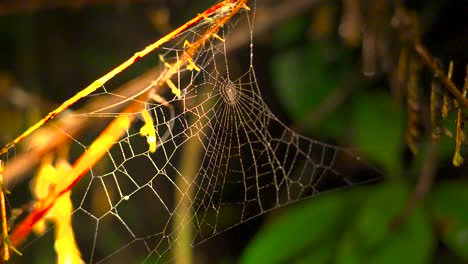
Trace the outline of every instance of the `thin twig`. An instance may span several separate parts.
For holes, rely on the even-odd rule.
[[[466,108],[468,108],[468,99],[464,97],[460,91],[452,81],[447,76],[444,72],[439,66],[428,52],[426,48],[419,42],[414,41],[414,48],[417,54],[421,57],[423,62],[436,74],[439,76],[441,81],[444,85],[457,100],[458,102]]]

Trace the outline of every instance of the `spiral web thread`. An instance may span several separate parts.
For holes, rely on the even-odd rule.
[[[155,92],[168,101],[163,104],[150,99],[144,102],[145,108],[152,116],[157,137],[157,148],[154,154],[150,152],[145,138],[140,135],[139,130],[143,123],[141,119],[134,121],[132,125],[73,191],[72,195],[76,209],[73,218],[77,242],[86,263],[120,263],[127,258],[129,262],[150,261],[167,262],[171,259],[170,251],[180,239],[181,230],[189,227],[192,231],[192,247],[226,230],[274,209],[324,191],[365,182],[379,174],[362,174],[359,170],[371,168],[350,151],[301,136],[290,129],[274,116],[262,98],[254,69],[254,47],[252,42],[254,9],[251,5],[252,10],[239,15],[250,26],[251,44],[246,56],[242,75],[232,68],[236,61],[226,53],[229,38],[227,33],[233,25],[226,26],[218,32],[219,37],[211,38],[192,60],[200,70],[182,68],[172,80],[182,94],[180,98],[169,92],[159,89]],[[185,41],[193,42],[201,36],[198,32],[207,25],[202,24],[182,34],[162,48],[161,63],[173,64],[182,56]],[[87,118],[99,118],[116,117],[119,113],[109,111],[110,106],[91,113],[81,114]],[[113,93],[106,86],[88,97],[107,95],[122,97]],[[184,165],[195,160],[197,164],[196,169],[184,170]],[[74,138],[83,151],[89,144]],[[186,151],[190,144],[199,146],[197,151]],[[122,98],[122,102],[135,101],[135,97]],[[25,248],[42,243],[36,241]]]

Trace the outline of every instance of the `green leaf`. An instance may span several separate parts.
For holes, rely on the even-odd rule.
[[[302,256],[296,260],[291,263],[298,264],[311,264],[309,263],[318,264],[325,264],[330,263],[330,261],[335,252],[334,253],[334,248],[330,245],[333,245],[331,241],[321,241],[321,245],[317,248],[313,248],[309,250],[305,256]]]
[[[390,175],[399,175],[401,170],[401,161],[400,163],[401,152],[404,146],[404,120],[402,112],[393,105],[389,96],[383,93],[367,93],[355,99],[355,106],[353,110],[354,124],[356,126],[355,143],[360,151],[368,158],[383,165]]]
[[[369,193],[369,200],[365,201],[364,207],[353,225],[349,228],[344,236],[336,253],[336,263],[397,263],[401,264],[406,263],[428,263],[434,246],[434,240],[430,224],[428,220],[419,208],[412,212],[398,228],[392,229],[391,222],[405,204],[408,194],[402,184],[390,183],[392,184],[385,184]]]
[[[384,246],[371,257],[370,263],[382,264],[387,263],[401,263],[399,264],[408,263],[430,263],[431,256],[435,246],[435,241],[430,224],[427,218],[420,209],[414,212],[399,229],[395,231],[386,238]]]
[[[430,208],[438,227],[440,233],[445,244],[453,250],[458,255],[468,261],[468,195],[468,183],[460,181],[449,181],[447,182],[439,183],[430,195]]]
[[[284,263],[300,255],[304,255],[304,252],[312,252],[317,254],[308,254],[306,258],[325,259],[328,257],[327,248],[331,248],[326,242],[332,240],[333,235],[343,223],[345,219],[343,214],[346,208],[346,200],[343,195],[335,194],[330,194],[312,200],[306,203],[302,203],[277,219],[258,234],[244,252],[240,262],[244,264],[257,263]]]

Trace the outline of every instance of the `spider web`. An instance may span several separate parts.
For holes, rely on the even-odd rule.
[[[228,56],[229,35],[233,23],[222,28],[218,34],[225,42],[216,37],[210,39],[192,59],[200,70],[182,68],[172,80],[182,93],[180,98],[167,91],[157,88],[156,93],[168,102],[162,103],[149,99],[143,103],[152,117],[157,135],[157,148],[154,154],[150,152],[145,137],[140,136],[139,129],[144,123],[138,118],[125,133],[72,192],[76,209],[73,218],[77,242],[85,261],[91,263],[132,263],[144,261],[169,262],[172,256],[170,252],[181,239],[182,230],[189,228],[192,234],[191,246],[195,246],[224,231],[282,206],[325,191],[366,182],[380,176],[376,171],[368,172],[370,166],[348,150],[304,137],[288,128],[272,113],[262,98],[254,67],[253,23],[255,11],[251,5],[252,11],[241,14],[239,19],[249,24],[251,44],[239,70],[235,66],[240,60]],[[192,43],[203,35],[199,34],[210,24],[202,24],[182,34],[162,48],[162,63],[173,64],[183,55],[185,39]],[[80,116],[88,118],[116,117],[119,113],[110,111],[114,104]],[[120,104],[136,101],[135,96],[127,97],[113,93],[106,86],[88,97],[110,95],[120,98]],[[73,138],[83,151],[90,145],[84,141]]]

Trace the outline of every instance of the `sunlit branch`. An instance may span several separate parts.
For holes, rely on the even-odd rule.
[[[225,0],[209,8],[186,23],[162,38],[147,47],[143,50],[134,54],[133,56],[111,71],[95,81],[85,88],[63,103],[57,108],[48,114],[38,122],[29,128],[19,136],[0,150],[0,155],[5,153],[14,146],[43,125],[52,119],[82,98],[90,94],[105,84],[105,83],[142,58],[165,43],[171,40],[176,36],[192,27],[207,17],[214,14],[226,6],[237,2],[235,7],[227,15],[223,15],[206,34],[202,36],[195,46],[194,45],[187,50],[187,56],[191,57],[195,51],[199,48],[228,21],[246,4],[247,0],[241,0],[237,1],[231,0]],[[176,72],[170,71],[167,78],[164,78],[163,82],[165,82]],[[178,69],[180,65],[174,65],[173,70]],[[187,61],[176,62],[182,65]]]

